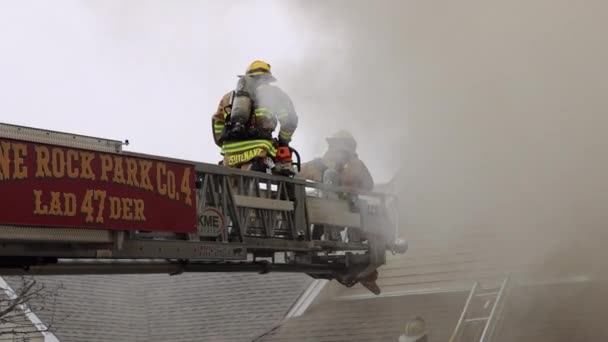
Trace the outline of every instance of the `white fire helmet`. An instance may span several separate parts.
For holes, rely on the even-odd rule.
[[[427,333],[425,321],[420,317],[416,317],[406,322],[404,334],[399,338],[399,342],[413,342],[417,341],[426,335]]]

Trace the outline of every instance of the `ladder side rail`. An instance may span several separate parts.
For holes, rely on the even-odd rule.
[[[510,292],[513,286],[511,277],[509,281],[505,288],[505,292],[501,301],[500,307],[498,307],[495,322],[491,328],[488,334],[488,341],[494,340],[496,333],[502,329],[504,322],[504,318],[508,313],[508,304],[507,299],[510,295]]]
[[[460,334],[460,330],[464,327],[464,323],[467,312],[473,297],[479,286],[479,282],[475,282],[472,287],[470,291],[469,295],[465,303],[465,305],[461,314],[459,320],[449,341],[452,342],[456,342],[456,340]]]
[[[493,332],[493,328],[495,325],[493,321],[498,307],[502,302],[507,284],[509,280],[508,277],[503,280],[500,289],[496,298],[490,314],[487,321],[481,336],[480,342],[488,342],[491,337],[491,332]]]
[[[121,141],[84,135],[80,134],[75,134],[56,131],[15,125],[4,123],[0,123],[0,138],[19,140],[34,143],[48,144],[66,147],[86,149],[99,152],[114,153],[121,153],[123,142]]]

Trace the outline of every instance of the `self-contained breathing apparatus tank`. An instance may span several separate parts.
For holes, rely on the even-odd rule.
[[[230,120],[230,129],[228,133],[232,139],[242,137],[247,133],[247,126],[249,122],[252,111],[253,102],[252,97],[251,80],[245,76],[241,76],[238,81],[235,90],[232,94],[231,103]]]

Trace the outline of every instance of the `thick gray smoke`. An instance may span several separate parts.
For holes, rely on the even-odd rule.
[[[353,130],[360,143],[360,154],[378,175],[388,175],[402,167],[398,182],[408,222],[403,234],[415,232],[456,242],[467,229],[496,235],[515,254],[524,249],[535,258],[534,262],[553,263],[563,268],[603,269],[602,245],[608,213],[608,157],[606,153],[608,121],[606,96],[608,73],[605,65],[608,55],[605,16],[608,6],[605,1],[527,0],[499,1],[348,1],[304,2],[291,8],[305,14],[295,20],[304,21],[318,33],[316,43],[289,88],[296,95],[305,125],[342,125]]]

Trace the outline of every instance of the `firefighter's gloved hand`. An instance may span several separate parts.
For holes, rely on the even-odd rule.
[[[339,175],[337,171],[331,168],[327,168],[323,173],[322,178],[322,182],[325,184],[338,186],[339,185]]]

